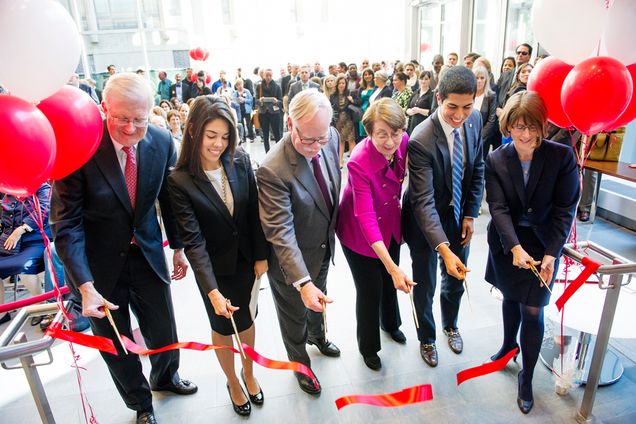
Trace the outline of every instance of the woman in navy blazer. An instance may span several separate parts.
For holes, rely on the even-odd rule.
[[[357,292],[356,303],[357,334],[359,349],[367,366],[375,371],[381,368],[381,361],[377,354],[380,349],[380,339],[379,324],[396,342],[405,343],[407,339],[399,329],[401,324],[397,299],[396,288],[408,293],[413,283],[398,266],[401,237],[401,189],[405,174],[408,136],[403,130],[407,120],[401,108],[393,99],[383,98],[371,104],[365,113],[362,122],[369,136],[363,140],[354,148],[348,163],[348,180],[339,205],[337,231],[346,259],[350,266]]]
[[[511,135],[513,141],[488,155],[485,166],[487,198],[492,218],[488,228],[489,254],[485,279],[502,291],[504,298],[502,305],[504,336],[502,347],[491,359],[495,361],[517,346],[516,336],[520,329],[520,342],[524,366],[518,375],[518,407],[526,415],[533,407],[532,380],[543,337],[543,307],[549,303],[550,294],[530,269],[530,264],[536,265],[542,278],[551,286],[554,281],[562,249],[570,232],[579,196],[579,179],[576,159],[571,148],[546,140],[547,114],[544,103],[536,93],[525,91],[513,95],[506,104],[500,119],[500,130],[506,136]]]
[[[233,315],[242,342],[253,346],[255,338],[254,318],[255,311],[250,311],[251,295],[255,279],[267,271],[268,247],[260,224],[256,183],[248,154],[236,147],[238,137],[236,121],[227,103],[210,95],[196,98],[188,118],[180,156],[175,169],[168,179],[171,200],[187,257],[191,265],[211,324],[213,343],[232,346],[233,329],[229,317]],[[235,412],[241,415],[249,415],[251,411],[250,401],[259,405],[263,403],[263,393],[253,374],[251,358],[242,359],[243,370],[241,375],[249,395],[249,400],[242,389],[234,370],[234,354],[227,350],[217,350],[216,354],[227,379],[227,386]]]

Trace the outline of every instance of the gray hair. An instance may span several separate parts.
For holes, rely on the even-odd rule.
[[[330,122],[333,115],[333,111],[329,101],[325,95],[314,88],[310,88],[302,91],[299,94],[295,95],[289,106],[289,115],[294,125],[300,120],[306,117],[311,118],[322,108],[327,110],[330,116],[329,118]]]
[[[386,72],[381,70],[374,72],[374,78],[379,78],[383,81],[385,82],[388,80],[388,76]]]
[[[484,93],[486,96],[491,94],[495,92],[490,88],[490,76],[488,70],[483,66],[477,66],[472,69],[473,73],[476,77],[479,76],[483,76],[485,80],[485,84]]]
[[[113,95],[129,101],[138,101],[146,99],[148,104],[148,110],[150,110],[154,104],[154,95],[149,83],[145,78],[135,73],[130,72],[113,74],[109,79],[103,91],[103,99],[107,106]]]

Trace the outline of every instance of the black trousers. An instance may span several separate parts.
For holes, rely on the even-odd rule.
[[[392,279],[379,258],[373,258],[359,254],[343,245],[344,254],[351,270],[356,288],[356,304],[357,338],[360,353],[364,356],[369,356],[381,350],[380,333],[379,328],[389,332],[398,329],[401,324],[397,294]],[[395,263],[399,265],[399,245],[392,239],[389,249],[389,254]]]
[[[270,148],[270,126],[276,140],[278,141],[282,138],[281,131],[281,113],[260,113],[259,116],[262,132],[262,137],[264,144],[265,152],[268,152]]]
[[[268,273],[272,295],[274,300],[283,341],[289,360],[299,362],[311,367],[311,362],[306,349],[306,344],[308,337],[315,340],[325,338],[325,331],[322,314],[308,309],[304,304],[298,291],[295,287],[273,277],[271,273]],[[312,280],[313,284],[324,293],[328,294],[326,285],[330,261],[330,251],[328,247],[318,275]]]
[[[172,303],[170,287],[159,278],[149,265],[139,247],[132,245],[126,263],[116,286],[108,300],[120,307],[111,313],[116,325],[121,334],[133,340],[129,309],[129,305],[139,322],[141,332],[149,349],[162,347],[177,341],[177,334]],[[101,354],[107,365],[116,387],[128,408],[139,411],[152,407],[152,398],[150,387],[164,386],[178,382],[179,350],[173,350],[149,356],[152,365],[149,384],[142,371],[142,365],[138,355],[130,353],[126,355],[117,341],[116,336],[107,319],[90,318],[91,327],[94,334],[112,339],[119,354],[118,356],[102,352]],[[99,292],[99,282],[95,281],[96,288]]]
[[[431,344],[436,342],[435,322],[432,310],[433,298],[436,287],[436,270],[438,263],[438,253],[433,249],[437,246],[431,247],[424,243],[425,248],[418,250],[411,250],[413,279],[417,284],[414,288],[414,301],[419,322],[418,336],[419,342]],[[464,291],[463,282],[447,274],[443,260],[439,258],[441,274],[441,288],[440,301],[443,329],[451,328],[456,329],[461,299]],[[443,229],[450,243],[450,248],[465,265],[470,249],[461,247],[461,228],[455,221],[451,207],[449,212],[440,218]]]

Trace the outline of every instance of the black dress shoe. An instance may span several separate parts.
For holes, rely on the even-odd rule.
[[[528,414],[532,408],[534,403],[533,398],[531,392],[532,390],[530,386],[530,400],[524,400],[521,398],[522,386],[522,375],[523,369],[518,374],[518,391],[517,404],[520,410],[524,414]]]
[[[461,336],[458,330],[450,328],[451,329],[444,329],[444,333],[448,338],[448,344],[450,348],[454,353],[459,354],[463,351],[463,341]]]
[[[181,395],[189,395],[193,394],[197,392],[198,388],[195,384],[188,380],[181,379],[175,384],[164,386],[153,387],[152,390],[155,391],[169,391]]]
[[[372,369],[372,370],[376,371],[380,370],[382,366],[381,361],[381,360],[377,354],[367,356],[363,356],[364,362],[368,368]]]
[[[155,417],[153,412],[144,412],[138,416],[136,420],[136,424],[157,424],[157,421]]]
[[[241,378],[245,386],[245,388],[248,394],[250,401],[256,405],[259,406],[263,405],[264,401],[264,397],[262,389],[259,384],[259,391],[257,394],[253,395],[249,392],[249,389],[247,385],[243,371],[242,369],[241,372]]]
[[[321,392],[321,386],[316,376],[316,386],[312,379],[303,374],[294,372],[301,390],[311,395],[319,395]]]
[[[395,342],[402,344],[406,344],[406,337],[402,331],[398,329],[396,329],[388,333]]]
[[[310,345],[315,345],[323,355],[331,357],[339,357],[341,352],[337,346],[333,343],[324,338],[322,339],[308,339],[307,342]]]
[[[420,343],[420,353],[423,359],[429,366],[434,367],[438,366],[438,357],[437,350],[435,344],[430,344]]]
[[[503,348],[498,352],[494,355],[490,357],[490,360],[493,361],[499,360],[512,350],[516,348],[517,350],[512,360],[516,363],[517,362],[517,358],[519,354],[519,345],[515,343],[513,347],[506,349]]]
[[[229,386],[229,384],[226,384],[227,390],[235,412],[239,415],[244,416],[249,416],[251,413],[251,405],[249,400],[245,403],[241,405],[236,404],[232,398],[231,392]],[[245,396],[245,393],[241,386],[241,389]]]

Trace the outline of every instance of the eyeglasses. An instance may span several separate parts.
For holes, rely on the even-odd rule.
[[[522,125],[518,124],[520,125],[513,125],[512,128],[513,129],[519,132],[523,132],[527,129],[528,130],[532,133],[536,133],[538,130],[538,128],[534,125]]]
[[[378,141],[383,143],[391,139],[394,141],[399,141],[401,138],[403,134],[402,130],[399,130],[390,134],[383,131],[376,135],[377,134],[371,134],[372,138]]]
[[[516,55],[520,55],[525,56],[529,55],[529,52],[527,51],[518,51],[517,50]]]
[[[317,138],[304,138],[301,133],[297,126],[295,126],[296,131],[302,144],[307,145],[311,145],[317,142],[317,143],[321,145],[325,145],[329,141],[329,137],[328,135]]]
[[[118,117],[110,117],[110,118],[116,125],[121,126],[126,126],[130,124],[132,122],[135,128],[143,128],[147,126],[149,122],[149,118],[148,117],[144,118],[137,118],[133,119]]]

